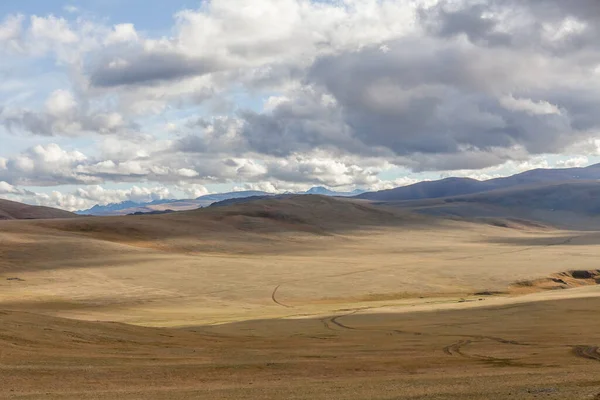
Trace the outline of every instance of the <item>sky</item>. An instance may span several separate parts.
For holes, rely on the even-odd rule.
[[[453,175],[485,180],[531,169],[586,166],[600,161],[600,4],[597,0],[186,0],[22,0],[0,2],[0,163],[0,197],[28,203],[77,210],[115,202],[197,197],[204,194],[234,190],[299,191],[318,185],[337,190],[380,190]]]

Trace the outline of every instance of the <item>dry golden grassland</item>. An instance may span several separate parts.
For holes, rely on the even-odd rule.
[[[0,227],[0,311],[0,398],[92,399],[460,399],[600,398],[600,323],[596,322],[600,291],[596,285],[600,245],[600,233],[564,231],[536,225],[513,223],[503,226],[422,217],[354,202],[310,196],[166,215],[1,222]]]

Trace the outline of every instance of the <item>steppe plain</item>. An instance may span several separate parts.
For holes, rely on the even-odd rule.
[[[409,210],[317,196],[303,196],[164,215],[0,221],[0,397],[19,399],[532,399],[600,399],[600,325],[598,321],[600,233],[592,230],[561,230],[547,225],[514,219],[465,220],[416,215]]]

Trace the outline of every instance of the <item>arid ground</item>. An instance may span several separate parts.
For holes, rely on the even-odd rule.
[[[330,399],[600,399],[600,285],[600,232],[562,230],[518,220],[475,222],[434,218],[357,202],[307,196],[167,215],[0,222],[0,397],[20,399]]]

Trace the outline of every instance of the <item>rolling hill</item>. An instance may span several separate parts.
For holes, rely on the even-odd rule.
[[[260,197],[278,196],[277,194],[260,191],[238,191],[234,192],[218,193],[201,196],[195,199],[169,200],[163,199],[145,203],[138,203],[131,201],[126,201],[121,203],[104,205],[98,205],[86,210],[76,211],[80,215],[109,216],[136,214],[137,213],[149,213],[162,212],[167,210],[180,211],[194,210],[203,207],[207,207],[213,204],[218,203],[229,204],[228,201],[232,200],[231,204],[244,202],[244,199],[250,198],[254,199]],[[343,192],[333,191],[324,187],[314,187],[305,192],[291,193],[287,193],[287,195],[294,195],[307,194],[328,196],[335,197],[352,197],[365,192],[359,189],[349,192]]]
[[[70,212],[54,208],[28,205],[8,200],[0,199],[0,220],[29,219],[44,219],[67,218],[73,218],[77,216]]]
[[[171,210],[176,211],[187,211],[209,206],[213,203],[229,199],[243,198],[253,196],[267,196],[272,194],[260,191],[240,191],[238,192],[232,192],[206,195],[193,199],[182,199],[184,200],[166,199],[139,203],[131,201],[127,201],[120,203],[104,205],[97,205],[89,209],[77,211],[77,214],[82,215],[107,216],[125,215],[137,213],[149,213],[159,211]]]
[[[259,198],[254,201],[220,207],[210,207],[175,213],[104,217],[81,217],[76,220],[42,223],[36,225],[64,231],[75,232],[107,240],[125,242],[144,242],[163,247],[173,246],[180,248],[185,241],[184,247],[198,248],[207,246],[207,241],[211,242],[222,239],[233,239],[243,235],[245,239],[267,234],[303,233],[325,235],[344,230],[354,230],[371,226],[389,226],[424,220],[423,216],[407,214],[396,209],[389,210],[356,200],[344,199],[315,195],[288,195],[283,197],[271,198]]]
[[[377,201],[398,201],[448,197],[478,193],[524,185],[565,182],[582,180],[586,181],[600,179],[600,163],[584,168],[544,169],[535,169],[507,177],[499,178],[483,181],[467,178],[447,178],[442,180],[421,182],[416,184],[382,191],[363,193],[355,198]]]
[[[556,257],[565,249],[557,244],[566,243],[565,233],[532,224],[516,224],[509,229],[499,225],[441,218],[357,200],[311,195],[299,195],[283,198],[269,198],[241,204],[159,215],[126,216],[4,222],[0,236],[0,301],[7,307],[75,318],[79,317],[153,325],[192,325],[198,321],[213,322],[271,316],[285,316],[292,306],[295,314],[328,312],[350,304],[437,296],[466,296],[470,293],[504,291],[515,281],[543,278],[570,269]],[[589,271],[597,265],[597,247],[587,246],[589,254],[579,259],[576,268]],[[530,265],[529,254],[521,254],[522,246],[535,247],[529,241],[537,243],[538,264]],[[597,235],[579,239],[581,245],[599,240]],[[513,260],[510,268],[505,267],[509,257]]]
[[[435,181],[426,181],[407,186],[375,192],[368,192],[355,197],[361,199],[377,201],[397,201],[436,198],[481,192],[498,188],[493,184],[468,178],[446,178],[446,179]]]
[[[596,192],[581,189],[580,194],[569,186],[530,192],[505,189],[509,197],[497,191],[450,198],[376,204],[368,201],[309,195],[264,198],[245,203],[160,215],[85,217],[72,219],[3,221],[0,233],[0,345],[2,349],[2,398],[93,399],[291,398],[310,399],[346,398],[360,400],[368,398],[443,399],[536,398],[537,394],[557,393],[556,398],[593,398],[597,392],[599,333],[595,322],[600,294],[597,282],[600,233],[565,231],[524,224],[515,227],[420,215],[420,208],[459,204],[466,208],[529,209],[535,199],[548,198],[546,207],[586,201],[592,214]],[[560,192],[574,193],[561,203]],[[485,382],[473,383],[482,371]],[[412,204],[404,209],[388,206]]]
[[[568,181],[555,183],[540,183],[532,185],[522,185],[472,194],[431,199],[382,202],[378,203],[399,207],[411,212],[416,212],[436,216],[468,219],[479,218],[510,218],[525,219],[551,225],[556,227],[574,229],[598,229],[600,225],[600,182],[594,181]]]

